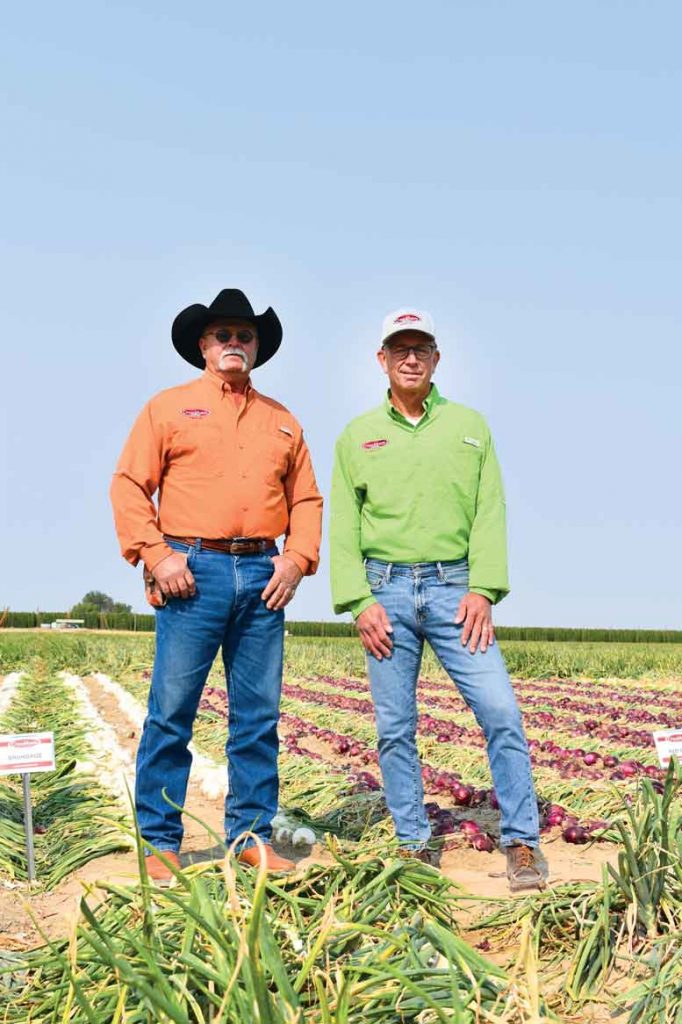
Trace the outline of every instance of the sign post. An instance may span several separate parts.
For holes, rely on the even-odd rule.
[[[21,774],[22,781],[28,881],[33,882],[36,877],[30,780],[30,774],[34,772],[54,771],[55,767],[54,736],[52,732],[13,734],[0,735],[0,775]]]
[[[35,865],[35,857],[33,835],[33,825],[31,799],[30,776],[28,773],[22,773],[22,779],[24,810],[24,819],[28,872],[28,878],[29,882],[33,882],[36,876]]]

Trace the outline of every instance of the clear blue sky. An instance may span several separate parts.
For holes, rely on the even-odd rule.
[[[305,427],[322,489],[328,494],[333,441],[348,419],[380,401],[384,382],[374,358],[381,318],[404,303],[432,311],[443,356],[436,381],[444,394],[484,412],[496,438],[508,495],[512,594],[496,610],[498,623],[659,627],[682,626],[680,452],[682,161],[680,122],[682,16],[677,3],[350,2],[342,4],[88,3],[13,5],[5,11],[0,46],[3,229],[0,245],[2,380],[0,460],[2,561],[0,606],[64,610],[93,587],[144,610],[139,575],[119,556],[107,495],[111,471],[136,413],[151,394],[193,376],[170,344],[170,323],[182,306],[211,299],[224,286],[242,287],[259,310],[272,303],[285,325],[281,354],[253,377],[257,387],[289,405]],[[291,604],[291,617],[332,617],[326,564]]]

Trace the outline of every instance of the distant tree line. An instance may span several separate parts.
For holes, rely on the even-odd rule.
[[[51,623],[58,619],[83,619],[85,628],[104,630],[125,630],[139,632],[153,632],[155,627],[155,614],[138,614],[131,611],[130,606],[112,602],[112,607],[106,610],[98,610],[83,599],[68,612],[20,612],[10,611],[0,612],[0,627],[15,628],[32,628]],[[495,631],[499,640],[546,641],[567,641],[591,643],[682,643],[682,630],[589,629],[550,627],[512,627],[498,626]],[[342,621],[286,621],[288,635],[312,637],[346,637],[357,635],[353,623]]]

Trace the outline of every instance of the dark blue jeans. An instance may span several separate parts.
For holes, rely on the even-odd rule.
[[[163,788],[176,805],[184,806],[191,761],[188,746],[200,697],[211,667],[221,646],[227,682],[229,713],[226,749],[229,785],[225,804],[225,832],[228,843],[248,828],[268,842],[278,799],[278,725],[283,656],[284,611],[269,611],[260,596],[273,572],[272,557],[278,553],[276,548],[265,554],[231,555],[172,542],[170,547],[188,554],[188,566],[196,579],[196,597],[169,599],[167,606],[156,610],[156,651],[147,714],[138,752],[135,803],[142,837],[159,850],[178,852],[183,838],[182,816],[163,799]]]
[[[380,660],[366,656],[377,725],[379,758],[387,804],[394,820],[398,841],[408,847],[420,848],[430,837],[430,826],[425,812],[421,771],[416,744],[417,714],[416,689],[425,639],[475,715],[485,735],[490,766],[501,814],[501,842],[503,846],[520,842],[535,847],[539,841],[537,802],[533,785],[529,753],[520,713],[498,643],[482,652],[479,646],[473,655],[461,642],[463,624],[455,625],[454,621],[460,600],[468,591],[468,567],[466,559],[450,562],[407,565],[368,559],[366,565],[367,580],[376,599],[384,606],[393,627],[393,648],[391,656]]]

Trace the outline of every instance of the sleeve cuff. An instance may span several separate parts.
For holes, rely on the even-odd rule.
[[[168,546],[164,541],[159,543],[145,547],[141,551],[141,557],[145,565],[150,572],[153,572],[154,568],[164,559],[174,553],[173,549]]]
[[[470,592],[479,594],[487,598],[493,604],[497,603],[499,596],[499,590],[491,590],[479,587],[470,587]]]
[[[306,558],[297,552],[285,547],[283,554],[297,565],[303,576],[312,575],[315,571],[318,565],[312,563]]]
[[[364,598],[351,604],[348,609],[351,612],[354,622],[360,614],[369,607],[377,602],[377,599],[373,596]]]

